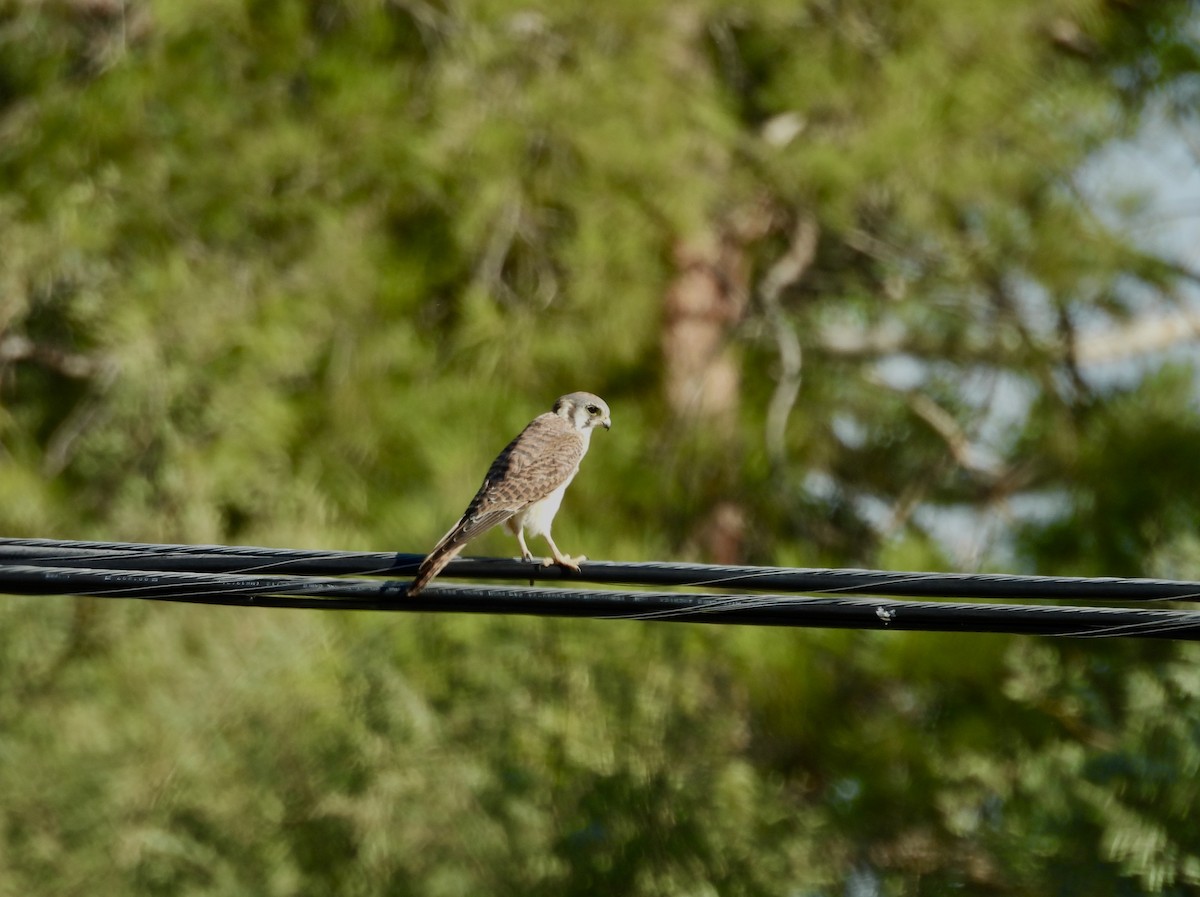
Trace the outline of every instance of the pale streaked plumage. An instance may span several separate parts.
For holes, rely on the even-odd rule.
[[[581,557],[574,559],[560,552],[551,537],[551,526],[567,487],[574,477],[589,446],[592,429],[598,426],[608,429],[611,424],[609,408],[603,400],[589,392],[576,392],[558,398],[552,411],[538,416],[502,451],[492,464],[482,484],[463,516],[437,544],[423,561],[407,591],[410,596],[417,594],[461,551],[468,541],[502,522],[517,538],[524,558],[531,561],[532,555],[525,542],[525,533],[544,536],[554,556],[542,563],[554,563],[578,571]]]

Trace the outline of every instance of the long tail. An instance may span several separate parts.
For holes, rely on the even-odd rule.
[[[509,505],[494,506],[481,511],[479,507],[483,493],[482,489],[464,515],[438,542],[421,563],[416,575],[405,593],[409,596],[415,596],[474,538],[513,516],[515,509]],[[488,487],[485,480],[484,488]]]
[[[455,534],[453,529],[425,558],[420,565],[415,577],[406,589],[406,596],[411,597],[415,596],[455,558],[466,545],[466,541],[460,541],[455,544],[451,537]]]

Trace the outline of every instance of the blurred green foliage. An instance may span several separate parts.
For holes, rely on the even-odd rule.
[[[1075,361],[1084,324],[1117,327],[1177,295],[1189,273],[1149,252],[1081,201],[1075,175],[1095,151],[1134,132],[1152,107],[1189,115],[1199,66],[1194,3],[1136,0],[979,0],[973,3],[714,0],[544,2],[0,0],[0,531],[13,535],[421,551],[454,520],[495,451],[560,392],[594,389],[613,405],[614,431],[599,436],[559,520],[565,550],[622,559],[707,558],[702,522],[723,503],[743,513],[742,555],[750,562],[945,567],[955,563],[935,522],[964,511],[997,523],[1009,548],[983,558],[1048,573],[1200,575],[1200,495],[1193,486],[1200,431],[1194,364],[1185,361],[1100,386]],[[614,623],[277,612],[8,597],[0,607],[0,895],[933,894],[1185,894],[1200,882],[1200,829],[1192,814],[1200,755],[1200,659],[1192,645],[1071,643],[985,636],[769,631]],[[663,297],[677,274],[676,246],[730,231],[747,216],[761,222],[738,237],[752,296],[726,338],[741,380],[731,430],[688,417],[663,396]],[[779,325],[794,330],[803,359],[800,396],[776,449],[764,435],[780,375]],[[804,218],[820,231],[812,264],[770,305],[759,288]],[[512,553],[499,534],[480,541],[478,553]],[[1009,502],[1034,495],[1044,510],[1011,514]],[[963,442],[986,446],[984,462],[963,455]]]

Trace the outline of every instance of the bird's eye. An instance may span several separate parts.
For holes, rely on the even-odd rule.
[[[591,415],[597,415],[601,412],[598,406],[594,404],[590,404],[586,406],[587,412]]]

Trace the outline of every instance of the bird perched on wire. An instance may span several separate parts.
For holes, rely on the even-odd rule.
[[[589,446],[592,430],[597,427],[611,428],[610,409],[596,394],[576,392],[559,397],[551,411],[538,416],[499,454],[461,519],[450,529],[424,559],[406,593],[414,597],[461,551],[468,541],[502,522],[517,538],[524,560],[534,559],[525,541],[525,533],[544,536],[554,557],[543,560],[543,565],[554,563],[577,572],[584,556],[573,558],[560,552],[551,535],[552,522]]]

